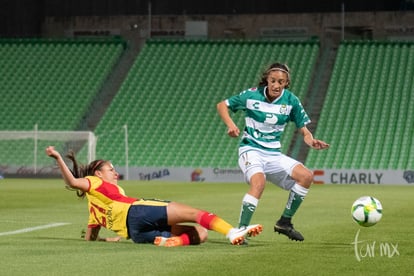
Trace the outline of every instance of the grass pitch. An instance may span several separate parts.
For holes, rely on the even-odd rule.
[[[249,240],[249,246],[232,246],[224,236],[210,231],[209,241],[201,245],[176,248],[161,248],[148,244],[135,244],[131,241],[124,240],[118,243],[86,242],[80,238],[82,229],[86,229],[87,219],[86,201],[78,200],[73,192],[65,191],[62,179],[2,179],[0,183],[0,252],[2,267],[2,275],[379,275],[411,275],[414,267],[413,262],[414,252],[413,187],[408,186],[358,185],[314,185],[293,220],[294,225],[305,237],[305,242],[295,242],[273,232],[273,224],[283,210],[288,194],[279,188],[268,184],[251,223],[263,223],[264,229],[263,234]],[[241,200],[248,187],[244,184],[220,183],[191,183],[120,181],[121,185],[129,196],[169,199],[213,212],[237,226]],[[367,228],[359,227],[351,218],[350,211],[353,201],[362,195],[370,195],[379,199],[383,206],[383,218],[377,225]],[[102,231],[102,236],[113,236],[112,232]]]

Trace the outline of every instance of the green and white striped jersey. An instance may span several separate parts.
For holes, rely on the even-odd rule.
[[[267,87],[260,87],[258,88],[251,88],[244,91],[237,95],[231,97],[226,100],[226,104],[232,112],[236,112],[242,109],[245,113],[245,126],[243,135],[240,142],[240,147],[252,147],[273,152],[280,152],[281,145],[280,140],[286,124],[290,121],[294,122],[297,128],[301,128],[311,122],[299,99],[291,91],[284,89],[281,96],[271,103],[268,102],[265,93]]]

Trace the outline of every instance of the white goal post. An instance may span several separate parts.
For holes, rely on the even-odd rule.
[[[89,163],[95,159],[97,137],[90,131],[42,131],[38,130],[36,125],[33,131],[0,131],[0,175],[9,175],[26,176],[42,174],[46,175],[55,170],[56,166],[54,160],[45,154],[45,148],[50,145],[55,146],[58,151],[65,155],[70,151],[74,151],[77,158],[83,164]]]

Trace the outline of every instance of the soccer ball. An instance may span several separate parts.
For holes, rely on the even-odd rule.
[[[359,198],[353,203],[351,211],[352,216],[353,220],[361,226],[367,227],[372,226],[379,222],[382,217],[382,206],[381,202],[377,199],[371,196],[364,196]]]

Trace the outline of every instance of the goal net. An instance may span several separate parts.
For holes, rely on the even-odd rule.
[[[58,173],[55,161],[44,153],[47,146],[52,145],[64,156],[70,151],[74,152],[79,162],[85,164],[90,162],[95,159],[96,138],[93,132],[87,131],[44,131],[35,130],[31,131],[0,131],[0,176],[7,176],[7,175],[20,177],[39,176],[51,176]]]

